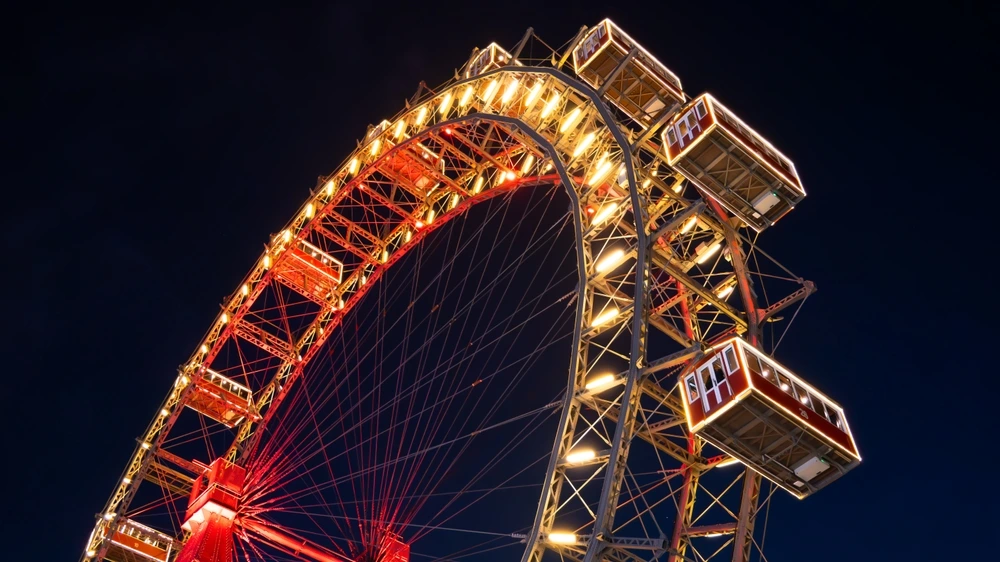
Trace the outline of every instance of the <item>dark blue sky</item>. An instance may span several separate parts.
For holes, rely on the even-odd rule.
[[[974,558],[997,528],[992,394],[1000,391],[989,367],[994,334],[995,178],[995,88],[998,14],[965,2],[928,10],[848,2],[828,3],[570,3],[546,8],[536,1],[465,5],[364,3],[348,8],[317,3],[280,11],[239,5],[213,9],[159,11],[143,6],[53,8],[8,23],[20,44],[6,76],[3,236],[7,291],[6,382],[2,391],[8,482],[3,559],[63,560],[77,557],[93,520],[166,387],[225,296],[315,183],[347,154],[368,125],[395,113],[421,80],[439,84],[464,62],[474,46],[514,44],[529,25],[553,46],[569,40],[580,26],[610,16],[680,76],[689,94],[710,90],[795,161],[810,197],[762,238],[763,247],[794,271],[819,285],[781,349],[781,358],[844,404],[866,462],[830,489],[803,502],[781,501],[769,524],[773,560]]]

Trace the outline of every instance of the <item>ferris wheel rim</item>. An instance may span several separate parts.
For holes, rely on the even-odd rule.
[[[465,85],[475,83],[479,84],[488,79],[498,76],[517,75],[521,76],[534,75],[547,76],[560,82],[564,87],[569,88],[589,99],[595,111],[600,114],[604,121],[604,125],[615,142],[625,155],[623,161],[628,187],[628,197],[631,201],[631,208],[644,211],[645,207],[641,203],[637,185],[637,180],[633,160],[630,154],[630,147],[621,131],[617,129],[616,120],[611,114],[604,101],[593,88],[567,75],[556,69],[539,67],[521,67],[509,68],[496,69],[485,73],[449,84],[447,92],[457,92]],[[536,142],[536,146],[541,147],[548,153],[552,164],[557,168],[558,182],[562,184],[572,201],[571,210],[574,218],[575,234],[577,238],[579,285],[579,290],[582,294],[587,285],[587,270],[588,260],[584,253],[580,239],[581,233],[585,231],[581,203],[573,188],[578,181],[568,174],[555,146],[519,117],[486,113],[471,113],[468,115],[450,120],[438,121],[421,129],[420,135],[429,135],[437,131],[443,131],[450,127],[457,128],[471,121],[489,121],[503,123],[518,129]],[[263,285],[263,280],[269,278],[276,269],[276,262],[263,268],[264,272],[270,269],[270,273],[264,273],[254,280],[255,269],[247,276],[248,282],[243,285],[243,289],[238,289],[236,295],[242,290],[246,294],[248,284],[252,282],[258,286]],[[578,298],[578,306],[576,328],[574,336],[575,344],[579,346],[581,339],[581,333],[584,329],[580,320],[583,314],[584,298]],[[488,200],[500,194],[502,189],[490,189],[487,194],[474,201],[470,198],[463,200],[461,210],[464,210],[479,202]],[[572,398],[573,390],[580,385],[574,383],[575,372],[570,368],[570,378],[562,411],[567,412]],[[637,266],[634,307],[641,312],[644,294],[640,289],[641,273]],[[527,542],[532,543],[537,547],[540,540],[540,528],[537,523],[540,519],[543,507],[540,502],[535,524]],[[396,145],[379,157],[384,161],[389,158],[390,154],[402,151],[404,147],[416,141],[419,136],[415,134],[404,142]],[[634,235],[642,241],[646,235],[645,224],[640,212],[635,214]],[[556,453],[561,445],[558,436],[553,447],[553,452],[549,456],[549,474],[555,470],[555,464],[561,458]],[[628,321],[633,325],[634,333],[638,334],[645,328],[643,324],[644,320],[638,313],[633,313]],[[633,383],[639,369],[637,353],[633,357],[629,367],[630,372],[629,379]],[[166,434],[162,434],[160,441],[149,442],[144,440],[140,448],[145,451],[157,452],[159,443]],[[368,287],[372,287],[391,263],[383,262],[386,267],[377,269],[375,274],[368,278]],[[426,229],[420,236],[426,237],[429,233],[453,218],[457,213],[445,219],[443,214],[439,219],[434,227]],[[419,245],[415,243],[406,250],[391,255],[392,263],[400,259],[412,248]],[[349,300],[349,306],[340,308],[345,313],[364,296],[363,292],[357,299]],[[303,368],[311,362],[309,356],[299,355],[299,362]],[[639,244],[640,253],[637,257],[637,263],[643,261],[642,254],[645,250],[646,243]],[[113,524],[122,513],[108,511],[112,518],[107,521]],[[126,470],[127,474],[136,474],[147,468],[150,455],[145,457],[147,464],[142,466],[138,472],[130,473]],[[430,96],[426,103],[431,104],[430,100],[442,95],[443,90]],[[360,169],[350,185],[355,186],[361,176]],[[596,533],[588,538],[589,542],[600,541]],[[340,187],[340,192],[346,192],[353,188],[346,185]],[[286,389],[279,386],[279,393],[288,391],[293,385],[289,384]],[[369,162],[360,168],[363,170],[376,165]],[[193,385],[188,386],[190,381],[186,381],[184,389],[189,392]],[[406,115],[415,110],[410,108],[399,115]],[[261,427],[266,427],[267,419],[261,419]],[[299,240],[302,230],[295,235],[294,240]],[[152,428],[162,416],[158,416],[151,425]],[[103,541],[100,546],[106,550],[107,542]],[[525,552],[525,560],[529,555],[530,545]],[[359,147],[359,152],[370,145],[367,144]],[[209,353],[201,353],[205,358],[212,357]],[[92,558],[89,551],[84,558],[88,559]],[[183,408],[184,404],[178,402],[178,409]],[[636,342],[638,336],[633,335],[632,341]],[[324,346],[320,345],[309,349],[318,349]],[[507,189],[512,190],[519,186],[512,186]],[[224,312],[222,324],[226,324]],[[344,166],[353,165],[345,161]],[[209,364],[211,360],[206,360],[203,364]],[[702,341],[692,337],[692,341]],[[746,277],[737,273],[737,277]],[[342,319],[344,315],[340,315],[337,319]],[[276,410],[270,408],[269,413]],[[359,154],[357,150],[352,155]],[[111,501],[116,500],[113,495]],[[588,553],[593,552],[588,548]],[[203,371],[197,374],[203,375]],[[94,538],[92,534],[91,543]],[[101,555],[95,552],[98,557]]]
[[[475,113],[423,127],[419,134],[407,139],[379,157],[383,161],[390,157],[391,153],[401,151],[407,146],[435,132],[458,126],[471,121],[490,121],[505,124],[518,129],[532,140],[537,147],[548,154],[555,169],[558,179],[555,183],[562,185],[571,202],[570,208],[576,225],[575,234],[577,241],[577,263],[581,290],[585,285],[586,265],[580,245],[579,236],[583,229],[581,204],[574,189],[575,181],[571,180],[553,145],[533,129],[516,117],[486,113]],[[531,74],[548,75],[579,92],[587,95],[610,124],[614,122],[595,92],[588,86],[555,69],[536,67],[525,67],[514,70],[501,68],[454,83],[448,88],[456,92],[462,87],[471,82],[480,81],[493,75],[501,75],[514,72],[526,75]],[[463,202],[459,212],[472,205],[498,196],[505,191],[521,187],[521,185],[512,185],[503,189],[491,189],[483,192],[479,197],[471,198]],[[442,217],[432,228],[428,228],[418,236],[423,237],[458,214],[457,212]],[[158,449],[158,442],[149,443],[143,440],[141,449],[149,452],[148,460]],[[189,391],[194,387],[195,377],[203,375],[206,370],[198,369],[193,375],[185,390]],[[126,511],[127,503],[108,521],[113,525],[120,513]],[[211,364],[212,354],[206,354],[204,361],[198,361],[200,365]],[[274,269],[267,267],[269,271],[262,276],[257,285],[261,285]],[[407,251],[392,255],[393,262],[401,258]],[[359,300],[351,299],[344,309],[348,310]],[[621,134],[612,127],[607,127],[622,141]],[[184,397],[178,401],[177,410],[184,407]],[[577,299],[581,301],[577,315],[582,314],[582,299]],[[154,420],[153,425],[163,416],[158,416]],[[579,329],[573,338],[579,339]],[[378,276],[386,269],[378,269]],[[346,185],[340,189],[344,191],[349,189]],[[266,419],[261,419],[262,425],[266,425]],[[246,278],[252,279],[253,271]],[[301,365],[307,365],[309,361],[303,361]],[[352,182],[357,182],[358,175]],[[107,547],[106,540],[102,547]],[[85,552],[85,559],[90,558]],[[141,476],[133,479],[141,480]],[[369,166],[377,165],[370,162]],[[578,329],[581,322],[577,321]],[[377,276],[371,280],[377,281]],[[244,288],[249,283],[243,283]],[[375,285],[371,282],[368,287]],[[100,557],[99,551],[95,556]]]

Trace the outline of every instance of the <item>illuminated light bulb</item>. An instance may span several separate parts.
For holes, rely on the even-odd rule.
[[[762,376],[766,378],[770,376],[770,370],[767,368],[763,368],[762,371]]]
[[[371,143],[370,155],[375,156],[377,155],[381,145],[381,140],[377,138]]]
[[[605,221],[618,209],[618,202],[611,202],[602,206],[597,212],[593,218],[592,223],[594,225],[599,225]]]
[[[263,258],[263,265],[264,269],[268,269],[271,265],[271,260],[270,256],[265,254]]]
[[[613,269],[620,264],[625,255],[625,251],[619,248],[619,249],[614,250],[607,255],[601,258],[595,265],[594,270],[599,273]]]
[[[224,312],[223,312],[220,318],[221,323],[224,324],[228,323],[228,314]]]
[[[533,165],[535,161],[535,158],[533,154],[528,154],[524,160],[521,167],[521,175],[527,175]]]
[[[715,243],[703,251],[698,257],[696,264],[702,264],[704,263],[721,248],[721,242],[715,242]]]
[[[542,84],[542,80],[537,80],[530,90],[524,101],[525,107],[530,108],[537,100],[541,92]]]
[[[679,194],[682,191],[683,187],[683,180],[679,180],[673,187],[672,185],[672,189],[674,192]]]
[[[150,448],[150,444],[148,442],[144,442],[140,445],[143,450],[147,450]]]
[[[574,533],[562,532],[550,532],[547,536],[549,542],[557,544],[576,544],[577,538]]]
[[[586,214],[591,215],[595,214],[595,210],[593,206],[589,205],[587,205],[585,209]]]
[[[482,175],[476,177],[476,179],[474,183],[472,193],[477,195],[481,191],[484,183],[484,179]]]
[[[328,197],[333,195],[335,190],[335,184],[333,180],[331,178],[326,184],[326,194]]]
[[[400,119],[395,125],[394,134],[395,138],[400,139],[402,138],[405,132],[405,128],[406,124],[404,120]]]
[[[345,306],[345,303],[343,299],[340,299],[338,304],[340,309],[342,310]]]
[[[362,276],[360,280],[362,286],[366,285],[367,281],[367,276],[363,275]]]
[[[206,344],[202,344],[200,348],[200,352],[203,354],[207,354],[209,350],[208,346]]]
[[[384,249],[381,254],[381,259],[382,263],[383,263],[387,262],[389,255],[388,249]]]
[[[554,110],[558,104],[560,100],[560,95],[557,93],[553,93],[553,94],[549,101],[545,105],[540,115],[541,118],[544,119],[548,117]]]
[[[613,168],[613,163],[609,161],[604,161],[597,169],[587,183],[592,186],[599,184]]]
[[[580,107],[576,107],[565,117],[559,129],[559,133],[565,133],[569,130],[575,125],[582,115],[582,111]]]
[[[685,234],[691,230],[697,223],[697,216],[693,216],[687,220],[680,230],[680,234]]]
[[[310,219],[314,216],[315,210],[314,204],[310,202],[306,206],[304,212],[304,216],[306,219]]]
[[[585,383],[585,390],[593,391],[606,388],[612,385],[616,380],[615,375],[611,373],[605,373],[592,378]]]
[[[511,181],[515,179],[516,179],[517,175],[514,171],[507,171],[504,175],[504,176],[507,181]]]
[[[459,195],[458,193],[454,193],[451,198],[450,203],[450,209],[453,209],[458,205],[459,201]]]
[[[190,380],[186,375],[182,375],[180,378],[181,380],[181,384],[183,385],[187,385],[190,381]]]
[[[519,82],[517,78],[513,78],[505,89],[503,94],[501,98],[501,103],[506,104],[510,102],[515,94],[519,85]]]
[[[415,226],[418,230],[419,229],[425,226],[424,222],[420,220],[416,220],[415,222]]]
[[[596,134],[593,132],[591,132],[586,134],[583,138],[577,145],[572,154],[573,158],[577,158],[587,150],[596,138]]]
[[[780,385],[781,390],[786,391],[790,390],[789,389],[789,385],[786,383],[782,382]]]
[[[724,533],[720,533],[716,532],[714,533],[710,533],[703,535],[706,538],[712,538],[719,537],[724,535]]]
[[[282,232],[282,238],[285,243],[289,242],[291,238],[291,234],[290,230],[286,229]]]
[[[658,168],[654,168],[651,173],[651,174],[653,177],[657,177],[658,175]]]
[[[86,556],[91,557],[96,556],[96,551],[94,550],[87,550],[86,552]]]
[[[432,207],[431,209],[428,209],[428,211],[426,215],[426,219],[425,219],[427,224],[432,224],[434,220],[436,215],[435,211]]]
[[[652,181],[651,179],[647,178],[642,182],[642,186],[643,188],[647,188],[651,185]]]
[[[445,94],[439,107],[439,113],[443,116],[447,114],[450,109],[452,100],[452,96],[450,91]]]
[[[107,521],[111,521],[114,517],[114,513],[110,512],[104,514],[104,519]]]
[[[548,171],[552,170],[553,166],[554,165],[550,162],[551,163],[547,163],[545,167],[543,169],[544,172],[548,172]]]
[[[735,289],[735,285],[729,285],[722,288],[716,293],[718,298],[723,300],[729,296]]]
[[[610,321],[618,316],[620,311],[617,307],[613,306],[606,310],[593,319],[591,323],[591,327],[598,327]]]
[[[459,101],[459,106],[463,108],[468,105],[471,100],[474,90],[470,84],[466,89],[461,97]]]
[[[595,458],[596,454],[592,449],[585,449],[577,451],[571,452],[566,456],[565,462],[569,464],[577,464],[589,461]]]
[[[169,411],[168,410],[164,408],[165,409],[161,409],[160,415],[162,416],[166,416],[169,415]]]
[[[348,174],[353,175],[357,172],[359,165],[359,160],[355,156],[350,162],[348,168]]]
[[[421,106],[417,113],[417,115],[415,120],[415,124],[419,126],[423,124],[427,116],[427,110],[426,106]]]
[[[453,129],[449,127],[446,127],[444,130],[444,134],[446,135],[450,135],[453,133]]]
[[[807,404],[808,402],[808,395],[804,395],[800,397],[800,402],[803,404]]]
[[[735,458],[729,458],[715,465],[715,468],[721,468],[737,464],[742,462]]]
[[[495,95],[499,85],[497,80],[493,79],[487,86],[482,97],[483,101],[488,105],[492,100]]]
[[[243,296],[244,296],[248,295],[249,291],[249,288],[247,284],[244,284],[241,288],[241,292]]]

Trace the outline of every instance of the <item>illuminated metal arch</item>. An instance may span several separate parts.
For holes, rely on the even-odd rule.
[[[397,122],[416,120],[412,136],[380,154],[377,135],[354,153],[318,195],[312,196],[265,252],[216,319],[202,343],[183,368],[157,415],[153,419],[91,536],[83,560],[101,559],[109,547],[108,534],[126,511],[154,456],[199,382],[218,355],[219,343],[237,336],[237,328],[251,306],[284,265],[289,245],[307,239],[316,223],[385,162],[435,132],[481,122],[503,124],[525,135],[550,161],[570,197],[576,231],[579,293],[583,297],[590,288],[588,272],[592,266],[586,237],[598,237],[599,229],[586,227],[578,189],[587,189],[586,176],[618,166],[619,156],[627,198],[609,221],[612,230],[624,225],[634,240],[635,264],[632,268],[632,313],[610,321],[608,327],[631,322],[630,359],[614,441],[602,487],[599,514],[594,524],[591,547],[596,547],[603,530],[609,527],[625,461],[634,414],[639,368],[645,356],[646,317],[644,300],[647,284],[646,202],[636,180],[636,172],[629,146],[607,108],[594,90],[554,69],[521,67],[514,69],[500,69],[454,84],[432,98],[437,100],[447,96],[457,100],[466,88],[480,88],[488,81],[502,81],[508,77],[547,79],[546,89],[571,93],[580,101],[570,111],[564,97],[553,111],[557,123],[562,121],[562,113],[579,112],[577,123],[591,124],[607,150],[618,151],[614,157],[601,159],[597,153],[573,156],[572,160],[581,171],[582,181],[570,178],[559,140],[544,137],[522,114],[506,115],[490,113],[492,97],[474,102],[462,115],[437,121],[438,111],[427,102],[404,113]],[[286,358],[272,380],[258,392],[258,405],[265,410],[263,423],[343,316],[380,274],[406,252],[405,247],[387,259],[362,266],[343,281],[341,299],[329,303],[293,347],[285,351]],[[551,505],[560,493],[554,468],[572,443],[578,409],[576,391],[584,387],[588,366],[577,364],[585,345],[584,324],[591,314],[591,298],[578,298],[574,339],[577,349],[572,360],[564,406],[548,469],[549,484],[545,486],[525,557],[538,556],[543,533],[549,532]],[[233,460],[242,458],[244,446],[253,436],[253,422],[244,422],[227,456]],[[453,206],[438,224],[460,213],[465,207],[492,195],[484,195]],[[597,548],[588,548],[588,558],[597,555]],[[337,186],[338,179],[351,176],[351,180]],[[414,214],[423,213],[424,205],[417,205]],[[425,233],[413,236],[418,241]]]

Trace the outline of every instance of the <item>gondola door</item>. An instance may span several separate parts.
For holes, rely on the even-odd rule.
[[[723,364],[721,354],[717,354],[715,357],[699,369],[699,373],[704,384],[705,390],[703,397],[703,403],[706,414],[715,410],[722,404],[728,401],[732,396],[732,390],[727,377],[727,373]]]

